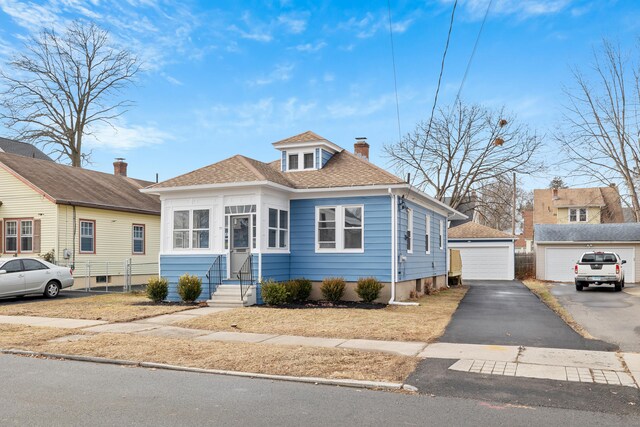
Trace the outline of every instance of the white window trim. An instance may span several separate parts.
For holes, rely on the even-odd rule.
[[[287,151],[286,157],[287,161],[286,168],[286,172],[297,172],[315,170],[320,169],[316,167],[317,158],[316,157],[316,150],[317,146],[312,148],[308,148],[292,151]],[[313,158],[312,167],[308,168],[304,168],[304,158],[305,154],[311,154]],[[290,159],[291,155],[297,157],[298,161],[298,166],[295,170],[290,168]],[[322,156],[320,152],[320,159]]]
[[[267,234],[266,238],[267,248],[270,251],[277,251],[286,252],[289,250],[290,238],[290,216],[289,210],[274,206],[267,206]],[[269,210],[273,209],[277,211],[276,220],[277,220],[275,228],[270,226],[269,221]],[[274,230],[276,231],[276,247],[269,246],[269,231]],[[281,212],[287,212],[287,228],[285,229],[280,227],[280,218]],[[285,246],[280,246],[280,232],[285,230],[286,234],[286,239]]]
[[[146,226],[143,224],[132,224],[132,254],[137,255],[144,255],[146,252]],[[135,244],[136,240],[141,241],[142,241],[142,246],[143,250],[141,251],[136,252],[135,248]],[[138,239],[135,235],[135,231],[137,227],[142,229],[142,237]]]
[[[304,170],[300,168],[300,153],[287,153],[287,171],[295,171]],[[291,169],[291,158],[296,156],[297,160],[297,168],[293,169],[292,167]]]
[[[408,243],[407,253],[410,254],[414,253],[413,252],[414,244],[413,210],[414,209],[408,208],[407,209],[407,230],[409,238],[410,239],[407,239],[406,243]]]
[[[428,251],[426,247],[424,252],[428,255],[431,254],[431,243],[430,239],[431,233],[431,217],[427,214],[425,217],[425,244],[428,245]]]
[[[212,250],[212,235],[213,227],[212,216],[213,212],[211,207],[199,207],[179,208],[172,209],[170,235],[171,236],[170,245],[172,251],[181,252],[189,251],[208,252]],[[180,211],[188,211],[189,213],[188,219],[189,223],[188,229],[179,229],[179,231],[188,231],[187,240],[188,238],[188,246],[183,248],[178,248],[174,246],[174,221],[175,213]],[[209,228],[205,229],[194,229],[193,224],[193,212],[197,210],[208,210],[209,214]],[[208,248],[193,248],[193,231],[202,231],[207,230],[209,231]]]
[[[93,254],[97,253],[96,242],[96,229],[97,225],[95,220],[91,220],[81,219],[79,222],[79,254]],[[91,251],[86,251],[82,250],[82,238],[91,238],[92,246]],[[82,227],[83,223],[91,224],[91,231],[92,231],[91,235],[82,235]]]
[[[439,220],[439,249],[442,250],[444,249],[444,240],[443,221],[441,220]]]
[[[568,211],[568,216],[567,221],[570,223],[584,223],[589,222],[588,209],[589,208],[569,208]],[[583,221],[580,220],[580,210],[581,210],[584,209],[585,211],[585,220]],[[571,220],[571,211],[575,211],[576,216],[576,220],[574,221]]]
[[[316,206],[314,228],[315,226],[315,253],[364,253],[365,217],[365,209],[364,205],[325,205],[321,206]],[[361,249],[344,249],[344,233],[345,229],[344,222],[344,210],[347,208],[360,208],[362,217],[361,224],[362,235],[361,236]],[[320,209],[330,209],[335,208],[335,218],[336,226],[335,231],[336,235],[335,239],[336,247],[334,248],[319,248],[319,231],[318,226]]]

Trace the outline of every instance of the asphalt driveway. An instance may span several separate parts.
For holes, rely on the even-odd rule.
[[[619,346],[622,351],[640,352],[640,285],[627,284],[623,292],[615,292],[612,286],[603,285],[586,288],[581,292],[576,292],[574,284],[557,283],[552,285],[551,292],[579,324],[580,324],[593,336]]]
[[[571,328],[519,281],[464,281],[470,287],[442,337],[440,342],[483,344],[510,345],[592,350],[616,350],[618,346],[601,341],[585,339]]]

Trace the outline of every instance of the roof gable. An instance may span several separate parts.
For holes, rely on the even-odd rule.
[[[157,196],[142,194],[139,190],[150,183],[121,176],[58,164],[50,161],[30,158],[0,152],[0,166],[4,168],[57,203],[114,210],[153,214],[160,214],[160,202]]]
[[[601,209],[601,223],[620,223],[624,222],[624,218],[619,193],[616,187],[593,187],[591,188],[570,188],[557,190],[557,196],[554,197],[552,189],[538,189],[534,190],[534,223],[539,224],[548,224],[556,223],[557,219],[554,215],[555,209],[564,208],[597,207]]]

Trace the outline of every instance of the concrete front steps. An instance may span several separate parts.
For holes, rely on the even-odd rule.
[[[211,295],[211,299],[207,301],[208,305],[212,307],[239,307],[255,305],[256,303],[256,289],[255,285],[251,286],[245,295],[243,300],[240,299],[240,284],[221,284],[216,288],[215,292]]]

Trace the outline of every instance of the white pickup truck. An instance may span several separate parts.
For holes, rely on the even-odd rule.
[[[591,284],[614,284],[615,291],[621,291],[624,286],[624,272],[622,265],[626,263],[626,260],[621,260],[618,254],[611,252],[600,252],[594,251],[584,253],[574,267],[575,277],[575,285],[577,291],[582,291],[584,287],[588,287]]]

